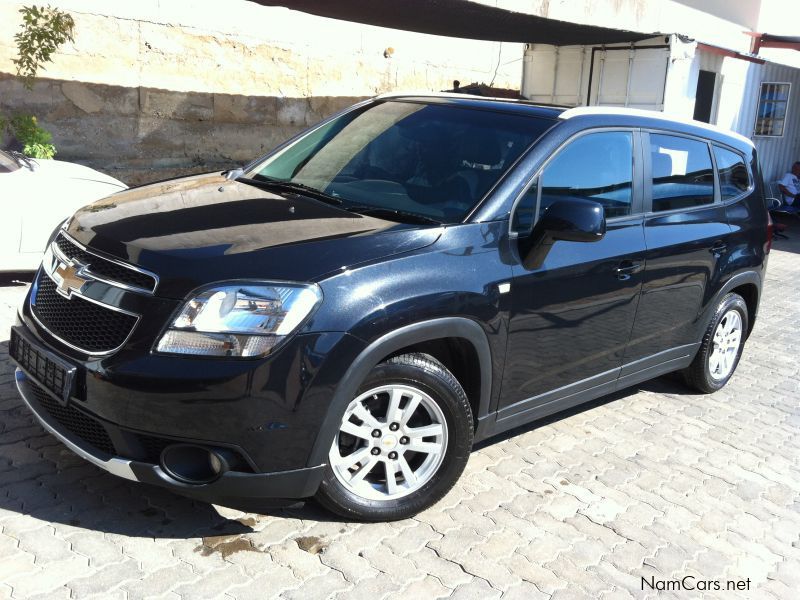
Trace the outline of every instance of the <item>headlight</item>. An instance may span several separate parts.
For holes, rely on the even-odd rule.
[[[273,348],[294,331],[309,316],[322,300],[321,291],[316,284],[277,283],[273,284],[245,284],[238,285],[223,285],[203,292],[187,302],[157,344],[156,350],[161,353],[184,354],[209,356],[258,357],[268,354]]]

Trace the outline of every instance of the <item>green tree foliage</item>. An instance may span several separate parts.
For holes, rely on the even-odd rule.
[[[0,119],[0,130],[5,129],[23,145],[22,151],[25,155],[33,158],[46,159],[51,159],[56,153],[55,146],[51,143],[52,139],[51,133],[39,125],[35,116],[29,115],[16,115],[8,120]]]
[[[44,69],[44,64],[52,61],[52,55],[61,45],[68,41],[73,41],[74,21],[71,15],[50,6],[43,7],[35,6],[25,6],[20,10],[23,20],[21,31],[14,36],[19,56],[13,60],[26,88],[31,89],[40,68]],[[31,158],[50,159],[56,154],[56,149],[52,142],[52,134],[39,125],[34,115],[17,114],[9,118],[0,114],[0,142],[7,133],[21,143],[23,153]]]
[[[49,6],[45,7],[34,6],[24,6],[19,12],[23,15],[23,23],[20,31],[14,37],[18,51],[18,58],[12,60],[17,68],[17,74],[23,77],[25,85],[28,89],[32,88],[33,82],[39,70],[46,63],[51,61],[52,54],[63,44],[68,41],[73,41],[74,20],[71,15]]]

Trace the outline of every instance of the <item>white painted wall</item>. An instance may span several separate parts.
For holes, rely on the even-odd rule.
[[[291,97],[326,96],[367,96],[400,88],[439,91],[457,79],[463,84],[493,81],[496,86],[518,88],[524,44],[458,39],[378,27],[314,16],[280,7],[266,7],[243,0],[136,0],[131,2],[99,0],[49,0],[51,5],[68,11],[76,17],[76,40],[58,51],[42,76],[58,79],[126,86],[152,86],[178,91],[221,92],[252,94],[255,77],[258,81],[259,92]],[[19,10],[28,0],[0,0],[0,72],[15,73],[11,60],[15,55],[13,36],[20,24]],[[387,47],[394,50],[390,58],[383,57]]]

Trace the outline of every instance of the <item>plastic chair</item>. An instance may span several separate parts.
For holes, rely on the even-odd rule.
[[[791,216],[796,218],[800,218],[800,212],[797,205],[789,205],[784,202],[783,195],[780,191],[778,182],[768,184],[768,193],[767,200],[776,206],[773,207],[769,203],[771,213]],[[800,203],[800,199],[796,202]]]
[[[773,222],[773,233],[774,237],[779,238],[788,239],[788,236],[784,232],[787,227],[786,225],[777,221],[774,215],[779,214],[789,214],[780,210],[782,204],[781,200],[774,198],[767,198],[767,206]]]

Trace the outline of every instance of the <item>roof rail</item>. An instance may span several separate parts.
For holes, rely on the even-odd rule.
[[[561,109],[567,107],[563,105],[538,103],[524,98],[515,98],[484,96],[475,95],[467,93],[449,92],[433,92],[432,91],[400,91],[384,93],[374,96],[374,99],[385,99],[409,97],[420,97],[445,98],[493,101],[547,108]]]
[[[589,115],[616,115],[633,116],[675,122],[700,128],[734,137],[751,145],[752,141],[746,137],[734,131],[721,127],[703,122],[665,113],[660,111],[613,106],[581,106],[568,109],[559,115],[559,119],[568,119],[580,116]]]

